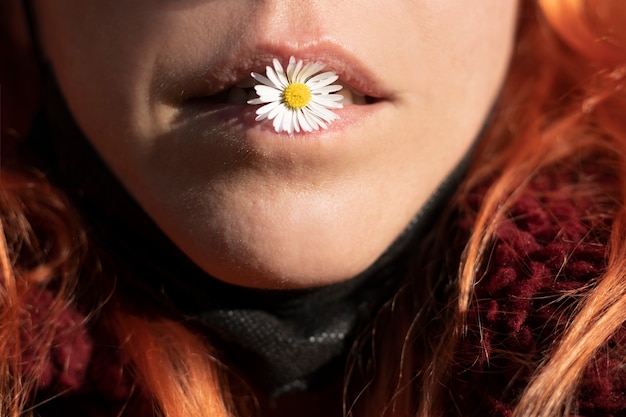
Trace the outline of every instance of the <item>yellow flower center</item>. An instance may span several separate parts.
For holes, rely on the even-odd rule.
[[[293,83],[286,87],[283,93],[283,99],[286,106],[293,110],[297,110],[302,108],[306,106],[311,100],[312,96],[311,91],[309,87],[302,83]]]

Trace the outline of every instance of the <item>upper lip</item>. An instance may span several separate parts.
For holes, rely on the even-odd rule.
[[[306,62],[319,62],[325,65],[324,70],[335,72],[339,77],[338,81],[359,94],[382,100],[390,95],[382,80],[365,64],[345,49],[331,42],[316,42],[306,47],[297,49],[287,46],[270,45],[266,46],[243,47],[208,65],[201,69],[192,70],[186,73],[186,79],[181,80],[183,85],[178,96],[182,102],[213,96],[249,78],[252,72],[265,73],[265,67],[271,64],[274,58],[278,59],[283,66],[287,65],[289,58],[293,56]]]

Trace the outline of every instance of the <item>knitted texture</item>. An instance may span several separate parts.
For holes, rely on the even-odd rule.
[[[50,325],[47,314],[53,306],[54,296],[50,290],[33,290],[26,294],[30,326],[25,326],[21,337],[23,347],[22,360],[27,372],[37,369],[39,374],[38,385],[38,394],[35,402],[38,406],[38,412],[43,416],[88,416],[92,417],[127,416],[140,417],[152,415],[151,407],[136,389],[121,359],[114,339],[108,334],[100,329],[88,329],[86,317],[71,306],[64,308],[54,324],[56,328],[50,349],[42,364],[37,362],[34,354],[42,326]],[[119,414],[123,409],[125,414]]]
[[[606,243],[609,236],[610,218],[596,213],[611,213],[611,208],[568,187],[579,180],[560,174],[555,176],[545,175],[531,182],[497,225],[491,253],[487,257],[484,273],[475,287],[474,300],[467,319],[467,333],[459,346],[451,388],[452,403],[451,415],[510,416],[516,401],[525,388],[532,373],[559,340],[580,297],[606,269]],[[611,342],[612,349],[602,350],[588,367],[581,384],[576,408],[579,415],[609,416],[622,415],[626,405],[626,373],[622,372],[624,351]],[[616,340],[624,340],[626,331],[615,335]],[[474,203],[479,204],[482,195],[478,195]]]

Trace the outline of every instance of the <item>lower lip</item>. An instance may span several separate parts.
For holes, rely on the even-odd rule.
[[[357,136],[360,144],[365,145],[366,138],[362,135],[352,135],[351,131],[369,126],[379,125],[384,109],[388,106],[389,102],[382,100],[375,103],[364,105],[348,105],[343,108],[334,111],[340,118],[328,124],[328,128],[310,132],[295,132],[291,135],[286,132],[275,132],[271,120],[255,121],[257,106],[244,105],[204,103],[200,101],[185,104],[176,124],[186,124],[193,123],[197,130],[198,124],[206,123],[214,134],[216,140],[224,140],[248,149],[252,148],[264,152],[287,151],[291,153],[313,151],[318,153],[322,149],[329,151],[333,149],[338,151],[342,148],[351,146],[349,137]]]

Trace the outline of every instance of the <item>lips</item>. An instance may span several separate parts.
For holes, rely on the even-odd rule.
[[[254,82],[250,75],[252,72],[265,73],[265,66],[270,65],[273,58],[277,58],[282,63],[286,64],[290,56],[307,61],[321,62],[325,66],[324,70],[335,72],[339,77],[337,84],[343,85],[343,89],[338,93],[344,96],[342,103],[346,106],[351,105],[368,105],[384,100],[389,96],[389,92],[382,87],[383,83],[364,65],[342,49],[332,45],[325,45],[323,48],[319,46],[298,51],[257,48],[253,51],[240,52],[215,63],[206,71],[201,76],[190,78],[183,89],[184,93],[180,98],[182,106],[191,105],[195,107],[199,104],[215,106],[222,105],[245,105],[249,99],[257,97],[253,88]]]

